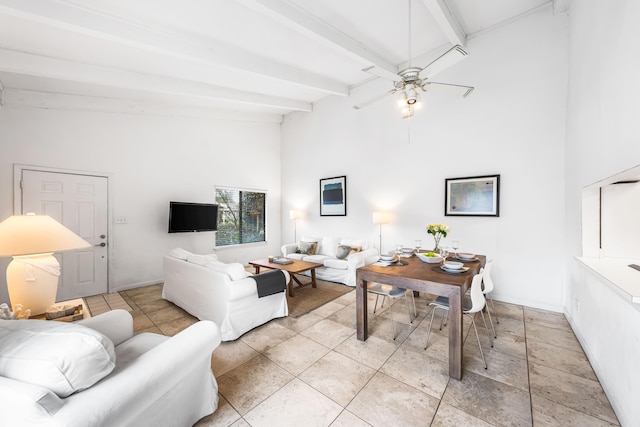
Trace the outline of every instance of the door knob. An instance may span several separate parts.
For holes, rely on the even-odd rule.
[[[107,236],[103,234],[99,236],[101,237],[99,238],[103,239]]]
[[[104,247],[107,245],[105,244],[107,243],[103,242],[97,245],[94,246],[97,246]]]

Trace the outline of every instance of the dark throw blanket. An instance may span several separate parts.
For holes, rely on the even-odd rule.
[[[281,292],[284,292],[287,288],[287,284],[285,279],[285,275],[280,269],[267,272],[252,276],[256,282],[257,286],[258,297],[260,298]]]

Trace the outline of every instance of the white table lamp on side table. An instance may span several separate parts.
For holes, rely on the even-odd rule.
[[[32,315],[43,313],[55,302],[60,271],[60,265],[52,253],[63,251],[90,247],[91,245],[66,227],[47,215],[28,214],[11,216],[0,223],[0,257],[10,256],[14,257],[7,269],[6,276],[9,295],[14,312],[18,304],[22,305],[24,310],[30,309]]]

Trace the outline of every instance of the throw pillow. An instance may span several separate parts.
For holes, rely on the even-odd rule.
[[[239,263],[232,263],[226,264],[219,262],[210,262],[206,264],[205,263],[205,267],[218,272],[227,274],[230,280],[234,281],[243,279],[250,276],[251,274],[245,270],[243,265]]]
[[[350,246],[344,245],[339,245],[336,251],[336,258],[339,259],[343,259],[347,258],[350,253],[351,253],[352,249]]]
[[[298,246],[298,250],[296,252],[308,255],[314,255],[316,251],[317,246],[317,242],[305,242],[301,241]]]
[[[112,340],[97,331],[81,325],[52,321],[34,320],[2,321],[0,323],[0,375],[9,378],[49,389],[61,397],[66,397],[77,391],[88,388],[107,375],[114,369],[116,357]]]
[[[364,249],[368,249],[368,244],[366,240],[358,239],[351,239],[345,238],[340,241],[341,246],[342,245],[347,245],[352,247],[353,248],[360,247],[359,251]]]

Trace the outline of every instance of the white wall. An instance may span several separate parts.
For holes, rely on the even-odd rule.
[[[486,254],[495,260],[496,299],[562,311],[562,271],[564,200],[564,150],[567,66],[567,15],[553,16],[549,7],[514,23],[469,40],[470,57],[437,76],[434,81],[474,85],[476,90],[466,99],[452,99],[432,94],[423,94],[424,108],[410,120],[401,120],[391,97],[360,110],[353,110],[354,99],[377,95],[392,88],[391,82],[358,88],[349,99],[332,98],[314,105],[314,113],[291,115],[285,119],[282,132],[283,186],[283,210],[296,209],[306,211],[308,217],[297,222],[298,236],[327,234],[367,238],[378,245],[378,226],[372,223],[372,211],[385,210],[392,212],[392,223],[383,226],[383,251],[400,244],[411,246],[420,238],[426,248],[434,244],[424,228],[428,223],[441,222],[448,224],[452,230],[447,240],[460,239],[463,250]],[[501,174],[500,217],[444,217],[444,178],[475,176],[486,174]],[[319,212],[319,179],[347,174],[347,217],[320,217]],[[293,224],[284,221],[283,241],[293,240]]]
[[[640,18],[640,3],[634,0],[607,1],[595,0],[588,2],[572,2],[570,16],[570,64],[566,151],[566,232],[568,240],[568,256],[581,255],[581,192],[583,187],[640,164],[640,122],[637,117],[640,92],[640,52],[637,48],[640,32],[637,22]],[[640,419],[640,370],[637,365],[640,352],[640,307],[624,301],[604,279],[589,271],[580,262],[569,262],[565,310],[611,402],[622,425],[636,425]]]
[[[162,281],[162,255],[177,246],[200,253],[212,252],[213,232],[167,234],[168,204],[169,200],[204,202],[214,201],[214,185],[234,186],[268,191],[268,244],[259,244],[243,249],[220,249],[217,254],[225,261],[246,262],[251,259],[280,251],[280,125],[276,123],[254,123],[208,120],[195,118],[36,109],[21,109],[2,107],[0,113],[0,217],[4,219],[13,213],[13,167],[14,163],[79,170],[112,173],[112,214],[127,217],[127,224],[111,224],[110,291]],[[8,300],[3,273],[0,278],[0,302]],[[4,270],[10,259],[1,258],[0,271]]]

